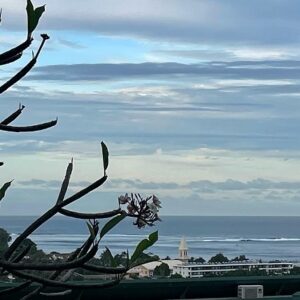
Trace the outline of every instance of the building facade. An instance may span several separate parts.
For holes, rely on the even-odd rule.
[[[188,262],[189,259],[188,254],[188,249],[187,244],[185,238],[186,237],[182,237],[182,238],[179,245],[179,255],[178,259],[183,262]]]
[[[130,275],[135,275],[139,277],[152,277],[154,272],[154,269],[164,263],[168,265],[171,272],[171,274],[175,272],[173,270],[175,266],[177,266],[183,264],[183,262],[179,260],[175,260],[169,259],[171,260],[165,260],[155,261],[143,264],[135,267],[129,270],[128,273]]]
[[[266,271],[269,274],[289,274],[291,269],[294,267],[294,263],[276,262],[272,263],[272,262],[267,263],[261,262],[250,262],[245,262],[218,263],[198,264],[186,264],[174,266],[173,270],[173,274],[179,274],[185,278],[194,278],[212,275],[223,275],[224,273],[241,270],[245,271],[262,270]]]

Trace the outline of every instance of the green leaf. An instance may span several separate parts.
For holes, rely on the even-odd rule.
[[[100,233],[100,239],[108,232],[114,227],[121,221],[126,217],[125,215],[121,214],[119,215],[118,215],[113,218],[104,225]]]
[[[93,227],[90,223],[86,222],[87,225],[90,232],[91,237],[94,239],[95,239],[95,232]]]
[[[27,0],[27,5],[26,9],[27,13],[28,29],[28,37],[30,37],[33,31],[34,31],[38,24],[40,18],[44,12],[45,10],[45,6],[41,6],[36,8],[34,8],[32,3],[31,0]]]
[[[131,263],[130,268],[131,268],[141,265],[151,262],[160,260],[158,259],[160,258],[152,257],[148,257],[150,258],[140,259],[137,258],[134,263]]]
[[[107,147],[103,141],[101,143],[102,150],[103,162],[104,171],[106,171],[107,167],[108,169],[109,159],[109,152]]]
[[[116,267],[118,266],[117,263],[114,258],[109,248],[107,247],[106,246],[106,251],[109,259],[110,261],[111,267]]]
[[[140,242],[137,246],[133,254],[132,255],[130,260],[131,264],[135,262],[138,257],[148,248],[154,244],[158,239],[158,231],[156,231],[152,233],[148,236],[148,239],[145,239],[141,241]]]
[[[10,186],[12,181],[6,183],[1,187],[0,192],[0,201],[3,199],[7,190]]]

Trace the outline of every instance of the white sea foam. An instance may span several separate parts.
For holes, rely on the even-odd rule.
[[[255,238],[235,238],[207,237],[185,237],[189,244],[200,243],[236,243],[243,242],[241,243],[254,242],[300,242],[300,238],[294,237],[277,237]],[[42,242],[81,242],[85,240],[88,235],[86,234],[34,234],[29,237],[36,243]],[[144,239],[146,235],[114,234],[108,234],[105,236],[105,240],[114,243],[122,244],[130,242],[135,242]],[[160,235],[159,240],[166,246],[171,246],[175,243],[177,245],[181,237],[173,237]],[[18,234],[11,233],[12,241],[18,237]]]

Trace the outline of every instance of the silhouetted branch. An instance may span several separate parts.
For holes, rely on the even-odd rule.
[[[100,266],[88,264],[84,264],[81,268],[85,269],[86,270],[102,273],[109,274],[119,274],[126,273],[128,270],[128,268],[122,267],[110,267]]]
[[[25,106],[20,104],[18,110],[17,110],[1,122],[0,124],[5,125],[7,125],[14,121],[19,115],[20,117],[20,115],[25,107]]]
[[[134,253],[130,259],[127,251],[127,261],[125,267],[96,266],[89,261],[96,256],[99,243],[105,234],[127,216],[137,218],[136,224],[141,228],[146,224],[153,225],[154,220],[158,220],[156,210],[159,205],[158,200],[155,196],[149,197],[145,200],[132,197],[125,197],[125,202],[121,203],[119,197],[119,208],[112,211],[91,213],[79,212],[66,209],[65,207],[77,201],[104,184],[107,179],[106,173],[109,162],[109,153],[105,143],[101,142],[104,176],[65,199],[67,193],[73,168],[73,160],[68,164],[56,202],[53,206],[24,230],[12,243],[0,259],[0,274],[11,274],[26,281],[14,287],[0,291],[0,297],[20,291],[28,287],[33,283],[37,284],[36,288],[25,295],[21,300],[27,300],[37,295],[53,297],[67,295],[74,289],[81,290],[93,288],[107,288],[118,284],[128,270],[130,264],[134,263],[139,254],[157,240],[157,233],[145,240],[141,241]],[[26,238],[46,222],[58,213],[66,216],[83,220],[90,220],[87,223],[90,233],[85,242],[63,261],[56,263],[25,262],[25,256],[30,252],[31,246],[20,247]],[[0,65],[8,64],[20,59],[23,53],[31,44],[33,39],[31,36],[36,27],[41,16],[45,10],[44,6],[34,8],[30,0],[27,0],[28,36],[26,41],[0,55]],[[0,131],[15,132],[30,132],[44,130],[57,125],[57,120],[26,126],[15,126],[9,125],[20,116],[25,106],[20,104],[19,108],[0,123]],[[116,275],[117,279],[100,283],[85,284],[68,282],[75,269],[78,268],[99,273]],[[47,34],[41,34],[42,40],[36,53],[26,65],[10,79],[0,86],[0,95],[28,74],[36,63],[45,43],[49,38]],[[98,219],[106,219],[111,218],[102,228],[98,238],[99,228]],[[47,292],[46,287],[53,287],[64,289],[58,292]],[[1,199],[3,198],[10,182],[1,187]],[[35,275],[30,271],[43,271],[42,275]],[[127,205],[127,211],[121,209],[120,204]],[[0,8],[0,23],[3,12]],[[112,258],[112,266],[116,265]],[[0,162],[1,167],[4,162]],[[152,199],[153,203],[148,202]]]
[[[61,203],[64,199],[69,185],[69,183],[73,168],[73,158],[67,167],[65,177],[62,183],[61,187],[57,200],[56,204],[57,204]]]
[[[77,259],[70,262],[60,263],[51,263],[47,264],[35,263],[13,263],[0,260],[0,267],[1,267],[8,270],[8,271],[17,270],[33,270],[48,271],[52,271],[56,270],[59,271],[77,268],[94,257],[98,250],[98,245],[94,245],[90,251],[88,253],[81,257]]]
[[[7,259],[8,260],[16,249],[22,242],[25,239],[38,228],[44,223],[58,213],[61,208],[72,203],[77,200],[83,197],[89,193],[96,189],[100,186],[106,181],[107,177],[108,176],[103,176],[103,177],[99,179],[93,183],[89,186],[83,189],[72,196],[68,198],[62,202],[54,206],[45,213],[34,222],[21,234],[16,238],[4,255],[5,259]]]
[[[17,56],[20,55],[21,58],[21,56],[23,51],[28,48],[31,44],[33,40],[31,37],[30,39],[26,39],[26,41],[25,41],[14,48],[11,49],[1,54],[0,55],[0,64],[5,64],[6,61],[8,61]]]
[[[117,285],[120,281],[120,279],[118,279],[101,283],[96,283],[82,284],[67,282],[64,283],[59,281],[43,278],[39,276],[19,271],[13,270],[11,273],[21,278],[34,281],[48,286],[51,287],[59,287],[68,289],[69,288],[76,289],[80,289],[85,290],[83,289],[100,288],[106,288],[111,287]]]
[[[105,175],[87,187],[78,192],[72,196],[66,199],[61,203],[58,204],[59,209],[74,202],[79,199],[83,197],[89,193],[100,187],[100,186],[104,184],[107,179],[107,175]]]
[[[47,293],[43,292],[39,292],[40,295],[47,297],[53,297],[64,296],[69,294],[73,291],[71,290],[66,290],[59,292]],[[30,292],[21,298],[20,300],[27,300],[33,297],[37,294],[37,289]]]
[[[31,248],[31,245],[28,245],[28,246],[24,248],[21,252],[16,255],[16,257],[13,257],[12,261],[13,263],[17,263],[23,259],[29,252]],[[1,264],[1,259],[0,262]]]
[[[56,125],[57,123],[57,119],[52,121],[38,124],[27,126],[16,126],[2,125],[4,124],[0,123],[0,130],[10,132],[31,132],[44,130],[52,127]]]
[[[91,243],[90,240],[90,236],[88,239],[82,246],[78,248],[72,253],[70,255],[67,259],[66,261],[69,262],[73,261],[75,259],[80,255],[81,255],[83,248],[87,248],[90,247]],[[44,285],[42,285],[40,286],[19,300],[27,300],[31,298],[35,295],[40,294],[38,293],[42,294],[41,292],[46,286]],[[57,270],[53,272],[52,273],[49,277],[49,279],[55,280],[62,272],[61,270]]]
[[[60,213],[66,216],[79,219],[100,219],[109,218],[117,215],[123,212],[122,211],[121,209],[112,210],[112,211],[93,213],[82,213],[69,210],[65,209],[60,209],[59,212]]]
[[[47,293],[41,292],[40,295],[50,297],[64,296],[69,294],[72,293],[72,290],[65,290],[65,291],[53,293]],[[25,300],[27,299],[22,299]]]
[[[5,83],[1,86],[0,87],[0,94],[2,93],[12,86],[25,76],[33,67],[34,66],[41,51],[44,45],[46,40],[49,39],[49,36],[45,34],[42,34],[41,37],[42,37],[42,41],[37,53],[26,66],[17,73]]]
[[[30,286],[32,282],[33,281],[27,281],[25,282],[20,284],[14,287],[2,290],[0,290],[0,297],[7,296],[13,294],[22,290]]]
[[[9,58],[5,60],[0,61],[0,65],[4,65],[9,64],[21,58],[22,56],[22,52],[21,52],[17,54],[16,55]]]

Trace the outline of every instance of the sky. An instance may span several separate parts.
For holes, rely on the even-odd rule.
[[[70,195],[97,179],[103,173],[100,146],[102,139],[107,144],[110,154],[109,178],[105,186],[74,205],[72,209],[83,211],[103,211],[116,208],[118,195],[134,192],[146,196],[154,194],[162,201],[161,215],[239,215],[288,216],[300,214],[300,84],[300,1],[290,0],[288,6],[284,0],[184,0],[97,0],[75,1],[33,1],[35,6],[46,4],[46,11],[36,31],[31,49],[25,52],[21,60],[9,66],[2,66],[2,83],[31,59],[31,51],[36,51],[40,42],[39,34],[46,32],[50,37],[37,64],[29,75],[2,96],[0,115],[3,119],[21,103],[27,106],[15,125],[29,125],[58,118],[58,126],[42,132],[24,134],[0,133],[1,160],[6,164],[1,169],[1,183],[14,179],[5,199],[0,204],[0,215],[39,215],[55,203],[68,162],[74,157],[74,169],[69,191]],[[2,11],[0,50],[4,51],[23,41],[26,36],[26,0],[1,0]]]

